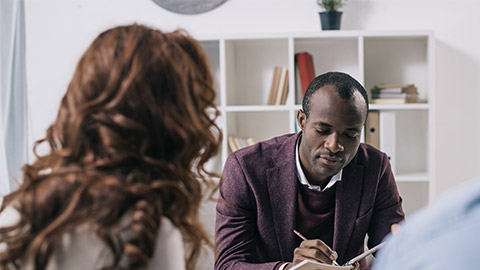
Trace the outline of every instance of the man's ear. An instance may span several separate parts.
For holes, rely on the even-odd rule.
[[[306,116],[304,112],[301,109],[297,111],[297,122],[299,126],[302,130],[303,131],[305,126],[306,120]]]

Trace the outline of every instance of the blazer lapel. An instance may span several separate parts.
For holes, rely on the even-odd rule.
[[[295,145],[297,136],[293,136],[283,145],[279,148],[278,155],[284,158],[276,158],[277,162],[274,167],[267,169],[268,192],[270,196],[270,202],[274,224],[275,233],[282,260],[287,261],[291,261],[295,247],[295,236],[293,232],[294,228],[297,208],[297,175],[295,161]]]
[[[361,197],[363,176],[363,166],[356,165],[354,158],[351,163],[344,168],[341,181],[337,182],[335,211],[334,226],[333,249],[337,251],[339,257],[343,257],[347,249],[348,245],[354,226],[355,221],[359,207]]]

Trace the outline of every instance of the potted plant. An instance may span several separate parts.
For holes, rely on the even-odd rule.
[[[326,11],[319,12],[321,22],[322,30],[340,30],[340,25],[342,13],[343,12],[338,10],[345,5],[346,0],[317,0],[318,5]]]

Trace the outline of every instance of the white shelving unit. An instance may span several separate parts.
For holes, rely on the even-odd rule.
[[[393,112],[395,116],[395,174],[399,189],[404,201],[404,209],[408,215],[426,205],[431,200],[434,190],[435,170],[434,133],[435,97],[434,74],[434,40],[433,33],[429,31],[380,32],[364,31],[324,31],[311,33],[236,35],[217,37],[197,37],[207,52],[215,78],[218,95],[216,102],[221,113],[218,123],[224,132],[224,136],[220,154],[210,164],[213,170],[220,173],[227,157],[230,153],[226,136],[252,137],[262,140],[286,133],[296,131],[295,119],[297,110],[301,108],[301,90],[297,89],[294,53],[306,51],[313,55],[316,75],[329,71],[341,71],[350,74],[363,84],[367,90],[379,83],[413,83],[417,86],[422,103],[414,104],[371,104],[369,109],[384,112]],[[273,106],[267,104],[274,66],[286,66],[289,71],[289,90],[286,104]]]

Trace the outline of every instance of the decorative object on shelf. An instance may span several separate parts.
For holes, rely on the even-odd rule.
[[[203,13],[207,12],[216,8],[228,0],[153,0],[153,2],[162,7],[172,12],[182,14],[186,14],[190,15]]]
[[[344,12],[338,10],[345,5],[346,0],[317,0],[318,5],[326,11],[319,12],[322,30],[338,30],[340,29],[342,13]]]

